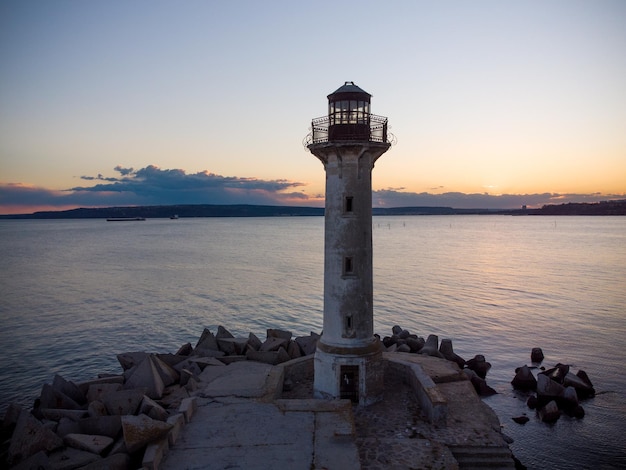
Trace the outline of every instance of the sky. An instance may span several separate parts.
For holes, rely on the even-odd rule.
[[[626,2],[622,0],[428,1],[265,1],[59,0],[1,0],[0,5],[0,214],[101,206],[181,204],[261,204],[323,206],[325,177],[323,166],[302,144],[313,119],[327,114],[327,95],[350,80],[373,95],[371,112],[387,117],[397,143],[378,160],[372,174],[374,206],[449,206],[461,208],[505,208],[626,198]]]

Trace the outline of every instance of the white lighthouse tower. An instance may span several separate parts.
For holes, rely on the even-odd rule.
[[[312,131],[307,138],[307,148],[323,163],[326,175],[325,217],[324,306],[323,333],[318,343],[314,363],[314,393],[317,398],[347,398],[361,405],[368,405],[381,399],[383,390],[383,372],[382,345],[373,333],[372,205],[371,173],[377,159],[388,150],[387,119],[370,113],[371,95],[351,82],[346,83],[328,96],[328,115],[312,120]]]

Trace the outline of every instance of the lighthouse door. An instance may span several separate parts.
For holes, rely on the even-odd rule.
[[[359,403],[359,367],[354,365],[343,365],[340,370],[340,399],[350,399],[352,402]]]

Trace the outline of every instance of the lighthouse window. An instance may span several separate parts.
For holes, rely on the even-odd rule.
[[[345,199],[345,211],[346,213],[350,213],[353,212],[353,197],[351,196],[346,196]]]
[[[353,261],[352,257],[345,257],[344,260],[344,274],[353,274]]]

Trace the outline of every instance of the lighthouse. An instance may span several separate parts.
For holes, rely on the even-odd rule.
[[[310,133],[304,142],[309,151],[322,162],[326,175],[325,209],[324,296],[323,332],[317,346],[314,361],[314,397],[330,399],[348,399],[365,406],[380,400],[383,392],[383,369],[382,346],[373,331],[372,199],[372,171],[377,160],[391,145],[387,130],[387,118],[371,114],[371,95],[352,82],[346,83],[328,96],[328,115],[313,120]]]

